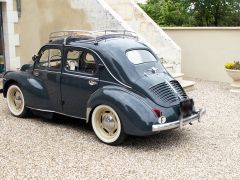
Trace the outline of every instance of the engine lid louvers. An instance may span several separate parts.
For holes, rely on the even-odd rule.
[[[149,88],[152,93],[154,94],[156,102],[161,105],[170,106],[178,104],[180,101],[181,100],[187,99],[188,97],[184,90],[181,86],[178,81],[174,80],[173,80],[169,82],[170,83],[165,82],[155,85]]]
[[[187,94],[186,93],[178,81],[175,80],[171,80],[173,81],[170,81],[170,83],[174,88],[177,92],[179,97],[180,97],[181,100],[184,100],[188,98]]]

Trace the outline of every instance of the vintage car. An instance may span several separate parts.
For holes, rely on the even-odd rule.
[[[10,111],[14,116],[21,117],[25,117],[28,111],[32,109],[43,112],[53,113],[57,113],[71,117],[82,119],[91,124],[96,136],[103,142],[110,145],[116,145],[124,141],[127,135],[141,136],[152,135],[161,131],[178,128],[191,123],[196,120],[200,121],[201,117],[205,112],[204,108],[200,110],[195,110],[193,100],[189,98],[179,83],[166,70],[152,50],[145,44],[139,41],[135,33],[128,31],[114,31],[93,32],[79,31],[61,31],[50,34],[49,42],[41,48],[38,54],[33,57],[34,63],[23,65],[20,71],[9,71],[4,74],[3,85],[3,94],[6,99]]]

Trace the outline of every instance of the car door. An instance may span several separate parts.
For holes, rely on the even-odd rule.
[[[81,48],[67,47],[65,50],[64,61],[64,65],[62,74],[61,85],[61,90],[63,105],[63,114],[74,116],[74,117],[85,118],[86,114],[87,102],[89,98],[98,88],[99,79],[99,75],[98,68],[99,60],[96,55],[92,52],[88,50]]]
[[[61,98],[60,87],[61,69],[62,59],[62,46],[54,45],[46,45],[39,51],[38,58],[35,63],[34,66],[33,75],[37,83],[34,84],[40,83],[40,85],[38,89],[42,90],[38,93],[38,98],[33,99],[32,103],[34,104],[33,107],[38,109],[58,112],[62,112]]]

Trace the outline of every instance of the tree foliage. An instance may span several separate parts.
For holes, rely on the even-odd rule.
[[[163,26],[240,26],[240,0],[148,0],[147,4],[143,4],[139,5],[160,25]]]

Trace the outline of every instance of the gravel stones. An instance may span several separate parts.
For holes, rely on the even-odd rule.
[[[193,126],[187,126],[182,130],[175,130],[163,132],[157,135],[146,137],[129,137],[123,145],[116,147],[106,145],[98,141],[90,127],[83,122],[74,119],[57,116],[52,120],[48,120],[40,117],[33,116],[26,119],[15,118],[9,113],[5,99],[1,95],[0,103],[0,179],[101,179],[200,179],[239,179],[240,173],[240,94],[229,93],[229,84],[197,80],[196,89],[188,94],[194,98],[197,107],[206,107],[207,113],[203,119],[202,123],[194,123]]]

